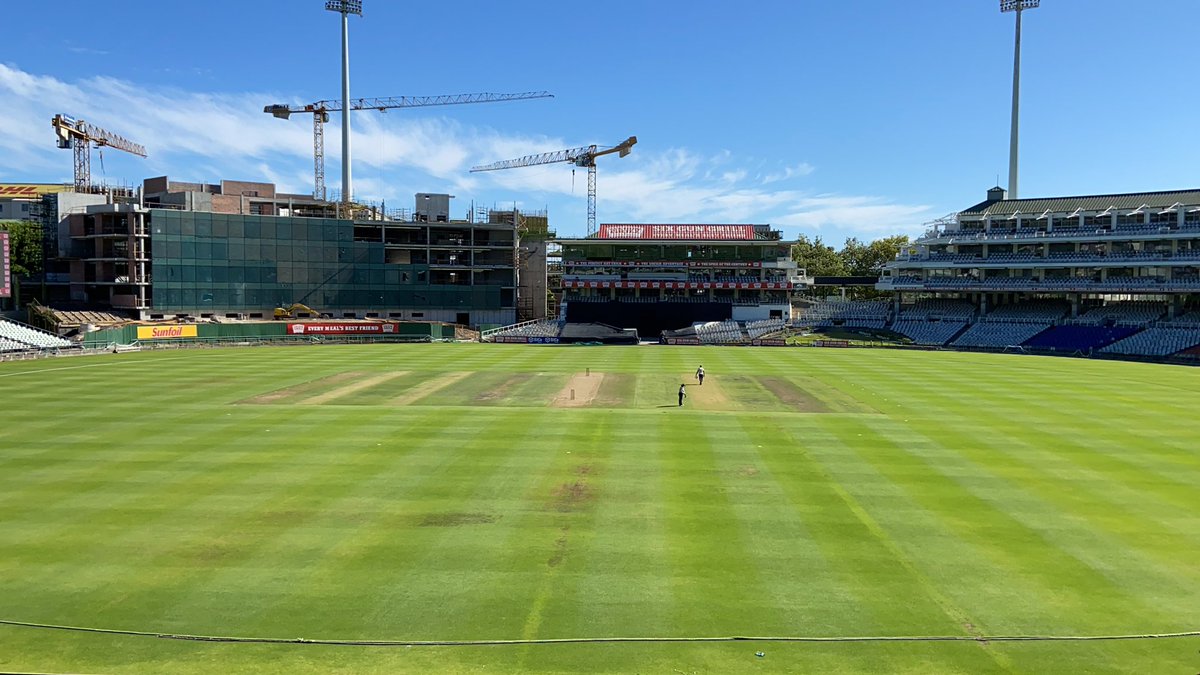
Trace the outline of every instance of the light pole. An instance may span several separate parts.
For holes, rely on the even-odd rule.
[[[342,24],[342,203],[348,205],[351,201],[352,194],[351,171],[351,142],[350,138],[349,73],[348,20],[349,14],[362,15],[362,0],[328,0],[325,5],[326,10],[337,12],[341,14]]]
[[[1014,64],[1011,127],[1010,136],[1010,149],[1008,199],[1018,199],[1018,154],[1019,120],[1020,63],[1021,49],[1021,18],[1023,10],[1035,8],[1040,5],[1040,0],[1000,0],[1001,13],[1016,12],[1015,51]]]

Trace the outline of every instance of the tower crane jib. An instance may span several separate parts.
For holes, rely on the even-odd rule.
[[[552,98],[553,94],[546,91],[511,93],[477,93],[448,95],[383,97],[350,99],[347,109],[351,111],[364,110],[385,111],[391,109],[469,104],[547,98]],[[314,198],[324,200],[326,196],[324,176],[324,124],[329,122],[329,112],[345,112],[341,100],[323,100],[298,106],[279,104],[265,106],[263,111],[281,119],[287,119],[293,114],[313,114],[314,160]]]
[[[58,147],[62,149],[72,148],[74,152],[74,183],[77,190],[87,190],[91,184],[90,165],[90,150],[93,143],[98,147],[110,147],[145,158],[148,154],[143,146],[102,128],[64,114],[57,114],[52,119],[52,125],[56,131]]]
[[[617,153],[619,157],[625,157],[631,152],[632,146],[637,143],[637,136],[632,136],[615,146],[601,150],[595,145],[538,154],[497,162],[491,164],[473,167],[471,172],[479,172],[514,168],[562,162],[569,162],[579,167],[588,168],[588,197],[587,234],[591,235],[596,233],[596,157]]]

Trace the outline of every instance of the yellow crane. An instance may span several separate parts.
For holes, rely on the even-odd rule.
[[[596,157],[617,153],[621,157],[627,156],[631,151],[632,146],[637,143],[637,136],[632,136],[615,146],[602,149],[595,145],[527,156],[472,168],[470,172],[478,172],[514,168],[560,162],[570,162],[579,167],[586,167],[588,171],[587,233],[592,236],[596,231]]]
[[[110,147],[143,157],[148,156],[143,146],[111,132],[81,120],[62,114],[53,116],[52,125],[56,130],[58,147],[61,149],[74,148],[74,183],[77,191],[86,191],[91,185],[90,160],[90,150],[93,144],[99,148]]]

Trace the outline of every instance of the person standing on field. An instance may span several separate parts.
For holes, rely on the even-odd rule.
[[[696,377],[698,381],[699,385],[703,385],[705,373],[703,366],[701,364],[698,368],[696,372]]]
[[[685,388],[686,386],[685,384],[681,383],[678,393],[678,406],[681,407],[686,396]]]

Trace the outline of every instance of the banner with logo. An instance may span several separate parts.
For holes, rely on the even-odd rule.
[[[288,334],[293,335],[351,335],[374,334],[396,334],[396,324],[390,323],[321,323],[307,322],[305,323],[294,323],[288,324]]]
[[[63,192],[74,191],[74,185],[54,184],[12,184],[0,183],[0,198],[37,198],[43,195]]]
[[[193,338],[197,337],[197,325],[162,325],[160,326],[137,326],[137,339],[142,340],[172,339],[185,338]]]
[[[11,283],[10,250],[9,247],[9,237],[8,232],[0,231],[0,297],[11,297],[12,292]]]
[[[702,224],[601,224],[599,231],[599,239],[652,240],[705,240],[709,241],[732,240],[755,240],[754,225]]]

